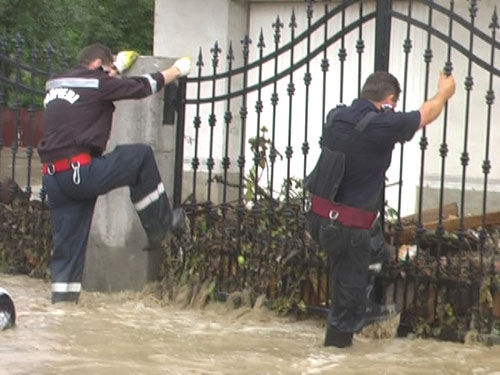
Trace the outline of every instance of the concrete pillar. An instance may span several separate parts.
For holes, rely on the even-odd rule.
[[[90,234],[84,273],[83,286],[85,290],[116,291],[131,289],[140,291],[148,281],[154,280],[158,277],[163,257],[162,252],[146,252],[142,250],[147,243],[147,239],[136,212],[129,198],[129,187],[122,187],[98,198]],[[116,107],[111,135],[107,150],[111,152],[117,144],[144,143],[153,147],[165,187],[170,200],[172,202],[175,132],[175,127],[171,125],[163,125],[163,90],[144,99],[138,100],[126,100],[115,103]],[[149,57],[139,57],[127,75],[138,75],[164,69],[173,63],[173,59]]]
[[[241,41],[248,32],[248,22],[249,2],[240,0],[211,0],[207,1],[193,0],[155,0],[154,56],[190,56],[193,62],[191,75],[198,75],[198,69],[196,64],[201,51],[204,65],[201,75],[210,75],[212,71],[212,50],[216,41],[221,51],[219,57],[218,72],[227,71],[227,56],[230,42],[232,42],[234,53],[233,67],[238,67],[242,65],[242,48]],[[237,161],[239,154],[241,131],[239,113],[241,104],[241,100],[232,100],[232,106],[233,120],[227,135],[222,116],[218,116],[215,128],[215,138],[216,142],[213,147],[215,166],[214,173],[221,174],[224,148],[224,140],[229,136],[231,140],[229,180],[236,185],[238,181]],[[202,155],[200,159],[200,167],[197,173],[197,199],[201,201],[207,200],[207,179],[206,156]],[[192,175],[191,158],[193,153],[187,150],[184,160],[184,180],[182,198],[183,200],[192,193]],[[202,121],[199,135],[200,139],[207,140],[209,136],[208,118],[210,110],[209,105],[200,107],[200,116]],[[195,106],[187,106],[186,111],[185,139],[193,139],[194,135],[193,119],[194,119]],[[211,201],[218,203],[222,201],[222,185],[213,184]],[[237,196],[237,189],[229,189],[227,200],[234,200]],[[233,78],[232,89],[236,91],[241,83],[241,77]],[[210,95],[211,85],[204,85],[202,95]],[[224,91],[223,83],[219,83],[218,90]],[[187,95],[192,98],[197,94],[188,91]]]

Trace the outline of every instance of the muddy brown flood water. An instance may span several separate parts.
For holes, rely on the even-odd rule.
[[[182,308],[156,300],[153,296],[132,292],[109,294],[84,292],[78,305],[51,305],[49,301],[50,284],[40,280],[26,277],[0,274],[0,285],[9,291],[15,301],[17,313],[17,324],[15,328],[0,332],[0,374],[104,374],[207,374],[393,374],[449,374],[500,375],[500,346],[489,347],[415,339],[388,339],[378,340],[356,336],[353,348],[343,349],[323,348],[324,322],[320,318],[301,321],[278,317],[268,311],[244,309],[231,310],[222,305],[210,305],[204,309]]]

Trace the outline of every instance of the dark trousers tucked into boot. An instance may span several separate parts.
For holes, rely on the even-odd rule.
[[[345,347],[351,345],[353,334],[360,332],[365,325],[388,318],[395,309],[391,306],[385,306],[383,285],[376,283],[375,274],[369,270],[371,264],[384,264],[387,259],[387,253],[385,249],[385,241],[379,222],[371,230],[364,230],[344,227],[338,224],[323,221],[319,232],[320,244],[322,248],[328,251],[330,268],[329,278],[331,283],[332,299],[328,317],[328,326],[325,338],[325,346]]]
[[[364,322],[366,306],[366,289],[368,278],[368,268],[370,257],[369,230],[348,228],[337,224],[333,225],[328,222],[328,226],[322,227],[320,232],[321,246],[329,251],[329,275],[332,297],[327,323],[327,329],[324,346],[346,347],[352,344],[353,334],[359,332],[364,326]]]
[[[175,231],[185,227],[185,218],[182,209],[172,211],[157,167],[152,148],[143,144],[119,145],[111,152],[100,157],[92,158],[92,163],[78,167],[78,171],[70,170],[43,176],[43,182],[48,194],[54,246],[51,262],[52,294],[52,302],[67,301],[77,302],[80,294],[87,243],[95,204],[97,197],[119,187],[129,186],[131,200],[138,213],[150,243],[155,245],[161,242],[170,229]],[[74,179],[77,172],[78,178]]]

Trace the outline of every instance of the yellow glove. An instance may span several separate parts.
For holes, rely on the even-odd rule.
[[[174,64],[175,67],[179,70],[181,77],[186,76],[190,73],[191,67],[191,59],[188,57],[183,57],[178,59],[177,59]]]
[[[139,55],[138,52],[134,51],[120,51],[117,55],[114,64],[114,66],[116,69],[120,74],[129,69],[137,59]]]

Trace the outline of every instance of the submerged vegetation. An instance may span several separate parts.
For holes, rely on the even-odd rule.
[[[207,292],[206,300],[222,300],[238,295],[233,303],[255,304],[259,297],[265,296],[266,305],[278,312],[301,314],[309,308],[324,310],[328,303],[327,289],[326,257],[304,231],[304,221],[297,203],[292,210],[278,201],[261,200],[259,204],[260,216],[251,208],[240,209],[218,206],[208,210],[203,205],[187,207],[190,215],[193,236],[191,241],[185,242],[175,239],[166,247],[160,297],[166,299],[181,288],[190,288],[192,294],[204,288]],[[409,245],[392,259],[383,276],[387,286],[387,295],[392,295],[402,308],[401,326],[421,337],[437,337],[455,341],[481,340],[496,344],[500,336],[499,309],[500,304],[498,266],[500,227],[492,226],[486,231],[469,230],[460,241],[455,235],[447,235],[445,240],[439,240],[432,232],[423,237],[417,251],[415,245]],[[0,272],[27,274],[34,277],[49,278],[50,251],[52,247],[48,206],[40,201],[28,201],[21,192],[9,203],[0,203]]]

